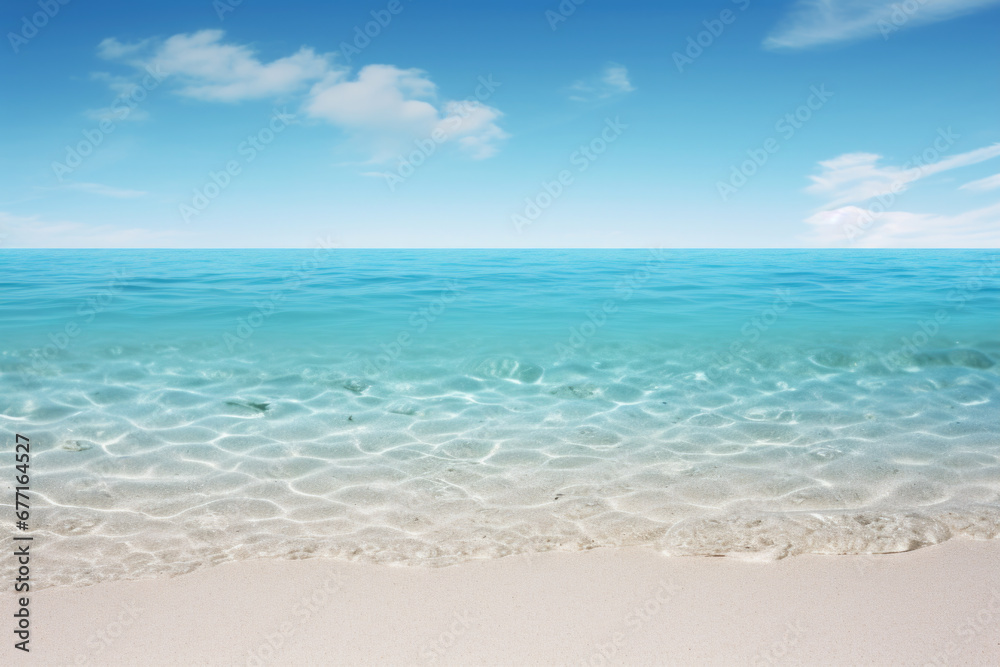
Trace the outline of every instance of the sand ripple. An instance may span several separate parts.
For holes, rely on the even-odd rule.
[[[6,428],[32,437],[38,585],[85,585],[109,579],[170,575],[233,559],[319,557],[429,565],[547,550],[645,544],[668,553],[776,558],[799,553],[878,553],[908,550],[958,537],[995,540],[1000,534],[1000,378],[995,348],[925,351],[910,360],[915,367],[876,371],[877,358],[807,345],[779,356],[767,351],[716,369],[712,378],[690,369],[712,365],[711,349],[592,344],[586,351],[587,364],[540,353],[517,358],[501,349],[426,347],[379,374],[365,374],[362,349],[332,354],[250,346],[241,356],[163,346],[123,346],[95,365],[69,358],[44,377],[24,377],[17,359],[6,356],[0,419]],[[10,457],[3,457],[3,481],[12,480]]]

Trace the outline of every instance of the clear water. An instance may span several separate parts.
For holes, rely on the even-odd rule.
[[[801,553],[878,553],[911,549],[958,537],[994,539],[1000,535],[1000,261],[995,251],[279,251],[6,251],[0,254],[0,424],[5,432],[0,473],[4,489],[13,485],[13,432],[29,436],[34,445],[32,493],[39,584],[54,585],[173,574],[232,559],[326,557],[434,565],[544,550],[645,544],[669,554],[720,554],[772,558]]]

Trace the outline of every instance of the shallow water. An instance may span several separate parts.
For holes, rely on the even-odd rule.
[[[645,544],[671,554],[723,554],[768,559],[799,553],[880,553],[917,548],[956,537],[996,539],[1000,531],[1000,259],[995,251],[316,251],[6,251],[0,254],[0,424],[5,432],[0,469],[7,517],[13,491],[13,432],[30,437],[37,584],[59,585],[173,574],[229,559],[326,557],[437,565],[544,550]]]

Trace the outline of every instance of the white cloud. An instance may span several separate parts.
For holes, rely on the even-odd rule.
[[[813,183],[805,190],[812,194],[829,197],[826,207],[832,208],[873,198],[888,193],[898,194],[908,188],[911,183],[934,174],[984,161],[1000,155],[1000,143],[946,158],[927,164],[912,159],[900,166],[878,164],[882,156],[869,153],[856,153],[844,154],[830,160],[820,162],[821,174],[810,176]]]
[[[140,85],[135,81],[134,77],[115,75],[108,72],[94,72],[90,74],[91,79],[103,82],[114,92],[120,97],[126,97],[132,94]]]
[[[98,56],[104,59],[111,60],[121,59],[130,56],[134,55],[141,51],[149,44],[150,40],[148,39],[130,44],[123,43],[113,37],[102,40],[98,46]]]
[[[386,65],[369,65],[362,69],[355,80],[347,80],[344,71],[331,74],[313,87],[305,108],[310,115],[327,120],[335,124],[350,127],[362,127],[369,126],[383,128],[389,126],[408,132],[429,127],[437,121],[438,111],[428,100],[434,97],[435,87],[421,71],[413,69],[405,70]]]
[[[219,30],[203,30],[195,33],[175,35],[164,40],[147,40],[127,45],[111,37],[99,43],[98,54],[106,59],[123,61],[145,74],[148,69],[170,79],[180,95],[207,101],[229,102],[293,94],[311,84],[304,98],[304,111],[310,116],[343,128],[371,157],[368,162],[383,162],[413,148],[413,141],[438,137],[438,143],[453,142],[475,159],[490,157],[507,134],[497,124],[502,112],[481,102],[500,84],[483,77],[475,90],[479,98],[460,101],[438,100],[436,86],[424,71],[379,64],[366,66],[352,79],[348,68],[335,65],[333,54],[318,54],[305,46],[293,55],[263,63],[249,46],[222,43],[224,33]],[[121,96],[127,96],[138,87],[134,77],[120,77],[98,72],[94,77],[104,81]],[[114,107],[89,112],[94,119],[119,119],[123,109]],[[611,85],[629,87],[626,73],[609,72]],[[142,118],[144,113],[132,110],[133,118]]]
[[[623,66],[614,64],[609,64],[605,69],[601,78],[601,82],[611,90],[621,93],[630,92],[635,90],[629,80],[627,68]]]
[[[961,186],[962,189],[980,192],[988,191],[1000,188],[1000,173],[992,176],[970,182]]]
[[[149,115],[147,111],[138,107],[136,103],[130,101],[137,92],[143,87],[139,81],[140,77],[133,77],[116,75],[106,72],[93,72],[90,78],[104,83],[117,95],[109,106],[86,111],[87,117],[98,122],[105,121],[117,122],[126,120],[133,121],[139,121],[148,119]]]
[[[89,118],[99,121],[107,120],[115,122],[125,120],[138,121],[148,119],[149,115],[145,110],[138,108],[137,104],[130,101],[143,87],[141,83],[142,76],[127,76],[115,75],[108,72],[94,72],[90,74],[93,80],[100,81],[107,85],[117,95],[108,107],[89,110],[86,113]]]
[[[113,38],[104,39],[98,47],[99,56],[113,60],[123,60],[140,69],[151,68],[180,82],[179,93],[189,97],[210,101],[233,102],[277,96],[294,92],[310,82],[323,78],[331,69],[331,56],[327,54],[316,54],[312,48],[303,47],[294,54],[265,63],[259,59],[252,48],[242,45],[222,43],[223,30],[203,30],[195,33],[174,35],[163,41],[145,40],[135,44],[124,44]]]
[[[71,221],[46,221],[35,216],[29,217],[17,216],[0,211],[0,238],[4,247],[21,248],[58,248],[171,247],[191,244],[188,233],[170,230],[159,231],[142,228],[122,228],[111,225],[93,226]]]
[[[350,79],[345,72],[332,72],[313,87],[305,104],[305,112],[312,117],[325,120],[350,132],[373,153],[372,162],[385,161],[412,147],[413,140],[425,141],[439,136],[440,142],[455,141],[473,158],[486,158],[496,153],[498,142],[508,136],[496,123],[502,114],[496,109],[476,100],[438,102],[436,87],[423,71],[415,69],[401,69],[388,65],[369,65],[360,70],[356,78]]]
[[[441,131],[447,140],[457,140],[462,149],[475,159],[483,159],[493,156],[498,149],[498,143],[509,136],[495,122],[502,114],[496,109],[476,101],[468,101],[458,102],[452,101],[444,104],[442,108],[442,116],[437,123],[435,128]]]
[[[897,196],[918,181],[926,177],[1000,156],[1000,143],[924,164],[915,164],[914,160],[899,166],[880,166],[881,156],[869,153],[850,153],[820,163],[822,173],[811,177],[813,182],[805,191],[828,198],[828,203],[804,221],[810,226],[809,241],[824,246],[889,247],[1000,247],[1000,204],[953,215],[908,212],[896,209]],[[1000,176],[969,183],[966,187],[993,180],[1000,186]],[[857,205],[878,197],[865,208]],[[952,136],[941,133],[941,138]]]
[[[631,92],[635,90],[629,79],[627,67],[614,63],[608,63],[598,75],[588,80],[579,80],[570,86],[570,99],[574,101],[587,102],[605,99]]]
[[[792,11],[764,41],[765,47],[776,49],[798,49],[882,35],[888,36],[897,30],[946,20],[996,4],[999,0],[914,0],[908,4],[896,0],[799,0]]]
[[[820,212],[806,219],[813,232],[811,240],[822,246],[887,247],[897,248],[974,247],[1000,247],[1000,203],[991,206],[955,215],[945,215],[892,211],[875,211],[852,206]]]

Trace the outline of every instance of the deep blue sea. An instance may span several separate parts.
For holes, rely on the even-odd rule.
[[[668,553],[776,558],[799,553],[877,553],[908,550],[954,538],[996,539],[1000,534],[1000,259],[998,251],[432,250],[117,250],[0,252],[0,416],[6,453],[16,432],[31,437],[35,529],[46,544],[39,570],[48,585],[174,574],[226,559],[323,557],[434,565],[540,551],[642,545]],[[0,461],[3,486],[13,486],[13,457]]]

